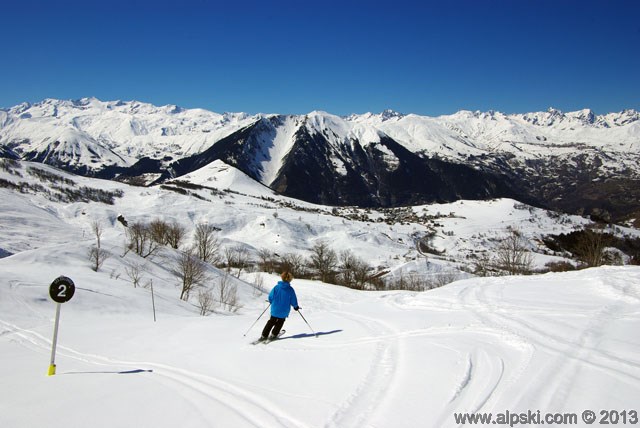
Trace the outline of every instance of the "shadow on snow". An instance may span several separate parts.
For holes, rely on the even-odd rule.
[[[324,332],[319,332],[314,334],[312,333],[305,333],[294,335],[282,337],[278,340],[293,339],[298,339],[312,337],[317,337],[325,335],[333,334],[342,332],[344,330],[340,329],[337,329],[339,330],[335,330]]]
[[[129,374],[148,373],[152,373],[154,370],[144,369],[132,369],[134,370],[118,371],[97,371],[75,372],[71,372],[61,373],[61,375],[66,375],[89,374]]]

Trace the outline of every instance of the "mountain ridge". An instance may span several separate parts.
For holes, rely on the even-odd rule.
[[[95,98],[84,98],[77,100],[47,99],[35,104],[25,103],[0,111],[0,155],[47,163],[84,175],[110,179],[131,180],[145,174],[154,174],[158,182],[190,173],[218,159],[236,167],[254,179],[279,192],[311,202],[336,205],[384,206],[498,197],[512,197],[537,206],[573,212],[611,212],[617,217],[634,215],[640,209],[640,197],[634,189],[640,182],[640,113],[632,109],[599,115],[588,109],[567,113],[551,108],[545,112],[511,114],[462,110],[453,114],[434,117],[398,113],[391,110],[345,116],[316,111],[303,115],[216,113],[201,109],[185,109],[175,105],[157,106],[137,101],[101,101]]]

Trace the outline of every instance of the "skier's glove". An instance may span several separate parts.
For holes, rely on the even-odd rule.
[[[293,310],[297,311],[302,308],[298,306],[293,308],[295,309]]]

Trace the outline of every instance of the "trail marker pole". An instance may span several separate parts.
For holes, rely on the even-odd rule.
[[[153,310],[154,320],[155,323],[156,321],[156,316],[155,301],[154,297],[153,282],[151,278],[150,283],[151,293]]]
[[[64,276],[60,276],[53,281],[49,289],[49,294],[51,298],[56,304],[56,312],[52,345],[52,349],[50,363],[48,371],[48,376],[54,376],[56,371],[55,358],[57,343],[61,305],[71,299],[75,292],[75,285],[71,279]]]
[[[56,369],[55,360],[55,356],[57,344],[58,331],[60,314],[61,307],[61,303],[56,303],[56,311],[54,331],[50,363],[48,371],[48,376],[55,375]]]

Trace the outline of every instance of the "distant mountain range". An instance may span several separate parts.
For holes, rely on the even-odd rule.
[[[351,205],[385,207],[469,199],[514,198],[533,205],[575,213],[593,214],[607,221],[640,217],[640,113],[632,109],[599,116],[588,110],[565,113],[557,110],[522,114],[461,111],[452,115],[428,117],[389,111],[342,117],[323,112],[295,115],[227,113],[219,114],[200,109],[183,109],[173,105],[159,107],[139,102],[104,102],[91,97],[73,101],[48,99],[36,104],[25,103],[0,111],[0,156],[42,162],[83,175],[146,184],[158,183],[187,174],[220,160],[239,169],[254,179],[282,194],[306,201],[331,205]]]

